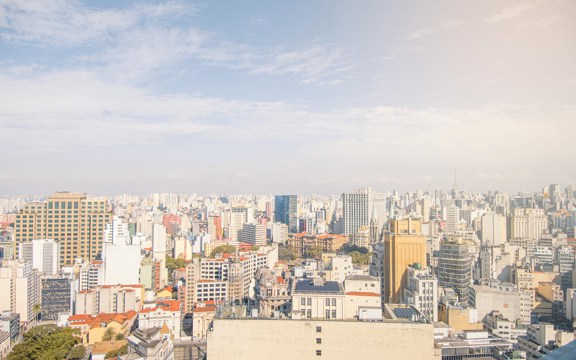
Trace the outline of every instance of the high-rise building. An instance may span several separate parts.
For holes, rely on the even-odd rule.
[[[248,222],[248,208],[242,207],[233,207],[230,212],[229,235],[229,239],[233,241],[239,241],[241,236],[241,230],[244,225]]]
[[[507,225],[508,225],[507,234],[509,239],[522,238],[527,238],[538,239],[548,227],[548,220],[543,209],[531,208],[516,208],[509,217]]]
[[[482,216],[481,220],[482,228],[481,235],[482,245],[489,246],[494,246],[503,244],[506,240],[506,229],[507,227],[506,222],[507,220],[505,216],[495,213],[487,213]]]
[[[63,313],[71,315],[73,302],[72,299],[72,280],[67,276],[49,276],[41,279],[41,320],[58,320],[58,316]]]
[[[460,209],[454,205],[453,205],[446,207],[446,225],[445,232],[454,234],[459,228],[460,214]]]
[[[342,193],[344,234],[352,234],[357,232],[360,227],[365,226],[370,226],[372,218],[378,219],[379,228],[380,232],[385,223],[386,215],[386,198],[384,193],[373,192],[370,188],[366,188],[356,190],[350,193]]]
[[[110,221],[111,213],[106,199],[88,199],[85,193],[57,192],[47,198],[46,202],[35,202],[26,204],[16,216],[15,229],[15,239],[17,244],[39,239],[52,239],[60,244],[60,266],[66,266],[72,265],[76,258],[82,258],[89,261],[94,260],[102,251],[103,232],[106,224]]]
[[[0,295],[0,311],[12,311],[20,314],[20,320],[28,322],[33,320],[35,316],[34,306],[40,304],[39,300],[38,283],[38,272],[32,268],[32,263],[14,260],[3,260],[0,266]]]
[[[443,241],[440,246],[440,253],[438,263],[438,278],[440,286],[451,288],[457,293],[459,302],[465,304],[468,302],[468,288],[471,283],[472,277],[472,258],[470,252],[470,247],[473,243],[458,237],[459,238],[450,238]]]
[[[421,233],[421,224],[420,220],[408,218],[400,220],[391,220],[389,225],[390,231],[385,234],[384,241],[384,294],[385,302],[390,303],[396,303],[401,301],[403,290],[406,286],[408,277],[407,270],[408,266],[415,263],[426,264],[426,243],[425,238]]]
[[[29,261],[32,263],[32,267],[40,272],[49,275],[56,274],[59,270],[59,248],[58,243],[51,239],[35,239],[35,240],[19,243],[19,259],[25,261]]]
[[[244,224],[244,225],[241,231],[241,241],[252,244],[258,246],[266,246],[266,226],[259,224]]]
[[[275,221],[288,225],[288,231],[291,233],[296,233],[299,231],[298,226],[298,195],[275,195],[274,207]]]
[[[104,274],[104,285],[129,284],[135,284],[139,283],[139,274],[141,259],[140,243],[133,243],[128,230],[128,225],[115,216],[112,222],[106,225],[105,236],[105,240],[103,248]]]

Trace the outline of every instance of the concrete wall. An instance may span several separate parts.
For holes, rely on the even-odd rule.
[[[390,322],[330,321],[285,320],[229,319],[216,319],[214,323],[214,330],[208,334],[208,356],[210,360],[230,359],[241,360],[273,359],[277,360],[310,359],[392,359],[407,359],[434,360],[434,349],[433,328],[431,324]],[[321,351],[321,356],[317,355],[317,350]],[[317,343],[319,338],[321,343]]]

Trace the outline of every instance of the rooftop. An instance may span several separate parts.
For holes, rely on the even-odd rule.
[[[309,279],[302,279],[297,282],[293,293],[317,293],[340,294],[344,294],[341,284],[335,281],[328,281],[322,284],[317,284],[315,285],[313,281]]]

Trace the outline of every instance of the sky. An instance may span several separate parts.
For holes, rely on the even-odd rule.
[[[0,176],[0,194],[43,194],[64,190],[103,194],[168,192],[179,193],[261,193],[336,194],[367,186],[379,191],[452,188],[455,172],[460,189],[476,192],[538,190],[549,184],[576,184],[576,4],[570,0],[404,0],[184,1],[146,1],[0,0],[0,151],[4,160]]]

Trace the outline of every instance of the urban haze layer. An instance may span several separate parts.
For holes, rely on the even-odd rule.
[[[0,197],[0,348],[7,359],[36,359],[48,350],[52,359],[112,358],[127,359],[265,359],[348,358],[464,359],[473,354],[484,359],[561,359],[574,354],[574,326],[576,318],[576,271],[575,267],[576,187],[552,184],[537,192],[506,193],[497,191],[481,194],[462,191],[455,185],[450,191],[380,192],[364,187],[337,196],[315,195],[210,195],[157,193],[142,197],[125,194],[110,198],[89,196],[78,192],[61,191],[39,197]]]

